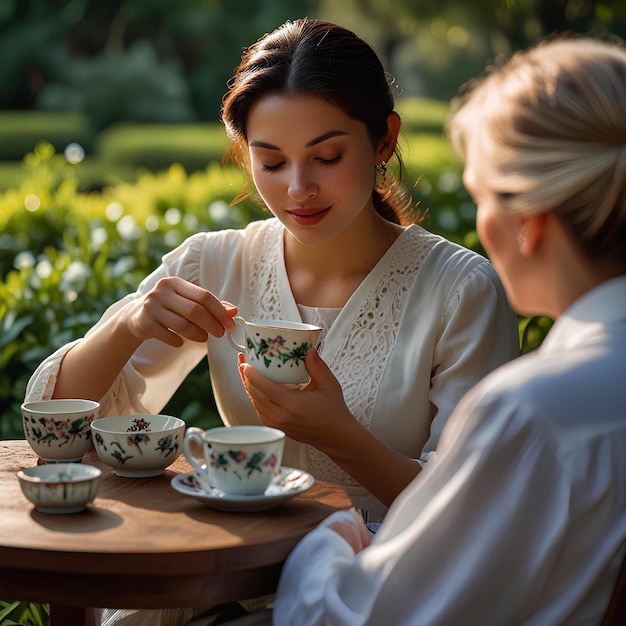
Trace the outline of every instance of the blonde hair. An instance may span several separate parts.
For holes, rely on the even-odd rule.
[[[556,213],[569,230],[582,252],[592,259],[626,265],[626,105],[626,49],[622,40],[606,41],[590,37],[560,36],[542,42],[526,51],[521,51],[488,69],[485,75],[465,86],[453,102],[446,129],[458,155],[465,160],[469,145],[477,146],[493,170],[494,177],[489,184],[507,195],[511,210],[523,214]]]

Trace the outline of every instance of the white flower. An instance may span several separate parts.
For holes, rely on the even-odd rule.
[[[15,256],[14,263],[14,267],[18,270],[31,268],[35,266],[36,260],[34,255],[29,251],[22,251]]]
[[[124,215],[117,223],[117,230],[120,236],[124,239],[131,241],[137,240],[141,237],[142,233],[141,229],[138,226],[135,219],[132,215]]]
[[[82,146],[77,143],[73,142],[68,144],[64,151],[64,155],[66,159],[69,163],[75,164],[79,163],[83,160],[85,156],[85,152]]]
[[[61,280],[60,289],[65,292],[77,291],[76,292],[82,291],[88,279],[91,275],[91,267],[85,263],[80,261],[72,261],[63,273]]]
[[[209,216],[217,223],[223,222],[229,219],[229,206],[224,200],[218,200],[211,203],[208,208]]]

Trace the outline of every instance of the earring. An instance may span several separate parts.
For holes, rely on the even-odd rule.
[[[377,173],[381,178],[381,186],[384,186],[386,182],[386,178],[387,168],[386,161],[383,160],[380,164],[377,164],[375,168]]]

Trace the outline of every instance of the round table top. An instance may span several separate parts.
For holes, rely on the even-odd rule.
[[[98,495],[84,512],[69,514],[51,514],[38,512],[22,493],[17,476],[18,470],[37,464],[37,457],[24,440],[0,441],[0,492],[2,496],[2,513],[0,517],[0,560],[3,568],[78,574],[82,571],[91,575],[140,574],[148,575],[164,569],[172,575],[227,571],[231,573],[281,563],[301,538],[334,510],[351,507],[350,498],[344,490],[332,484],[317,481],[312,488],[275,508],[261,512],[221,512],[174,490],[170,483],[174,474],[192,471],[182,455],[160,476],[149,478],[121,478],[99,460],[94,450],[88,452],[82,462],[99,467],[103,472]]]

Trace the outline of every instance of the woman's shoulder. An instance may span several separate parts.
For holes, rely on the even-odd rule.
[[[278,236],[282,225],[274,218],[252,222],[240,229],[225,229],[196,233],[190,236],[175,248],[164,255],[162,261],[164,266],[170,275],[178,275],[186,279],[197,283],[205,267],[214,267],[215,263],[229,264],[235,262],[239,258],[268,247],[272,238],[280,240]]]
[[[458,264],[469,265],[473,267],[485,264],[489,267],[490,263],[487,258],[478,252],[470,249],[439,234],[430,231],[419,225],[415,224],[406,228],[404,235],[407,245],[416,250],[420,250],[424,256],[424,260],[428,259],[430,263],[445,264]]]
[[[418,225],[413,225],[408,227],[405,233],[407,244],[406,254],[417,255],[421,258],[420,267],[422,276],[426,275],[432,278],[435,284],[444,287],[447,292],[469,289],[494,288],[500,289],[501,282],[490,261],[483,255],[460,244],[454,242],[438,234],[430,232]]]
[[[200,255],[205,251],[207,247],[215,249],[221,246],[230,246],[252,242],[260,238],[265,239],[276,235],[282,226],[276,218],[271,218],[264,220],[254,221],[239,229],[227,228],[201,232],[191,235],[176,248],[165,255],[165,260],[175,258],[183,254],[190,253]]]

